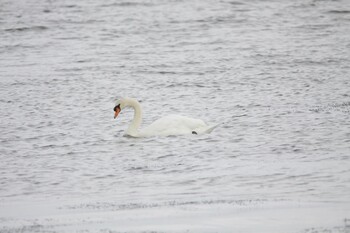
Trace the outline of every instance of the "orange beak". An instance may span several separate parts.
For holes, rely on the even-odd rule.
[[[121,110],[119,107],[117,108],[116,108],[114,116],[114,119],[117,118],[117,117],[119,114]]]

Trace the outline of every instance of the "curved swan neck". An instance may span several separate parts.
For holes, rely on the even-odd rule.
[[[142,122],[142,111],[141,106],[137,100],[130,98],[125,98],[124,101],[125,101],[125,105],[128,106],[132,107],[134,110],[134,117],[132,121],[127,130],[127,133],[132,135],[133,134],[137,133],[137,131],[140,126]]]

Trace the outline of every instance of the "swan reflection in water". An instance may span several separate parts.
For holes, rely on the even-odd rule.
[[[142,121],[142,111],[140,103],[136,99],[130,98],[122,98],[118,99],[114,108],[114,118],[116,118],[123,109],[127,107],[130,107],[134,109],[134,115],[133,119],[125,133],[125,135],[133,137],[140,137],[163,136],[174,136],[178,135],[201,134],[209,133],[218,125],[207,125],[203,120],[177,115],[170,115],[159,119],[143,129],[139,129]]]

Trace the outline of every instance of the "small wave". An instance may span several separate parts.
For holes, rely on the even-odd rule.
[[[236,1],[232,1],[227,3],[230,3],[228,4],[235,5],[244,5],[244,3]]]
[[[114,3],[101,5],[103,7],[110,7],[114,6],[121,7],[125,7],[142,6],[151,6],[155,5],[151,3],[139,2],[118,2]]]
[[[335,14],[350,14],[350,10],[332,10],[328,11],[328,13]]]
[[[12,28],[4,29],[5,31],[10,32],[16,32],[31,31],[41,31],[46,30],[49,28],[45,26],[33,26],[31,27],[24,27]]]
[[[74,8],[78,7],[78,5],[72,4],[70,5],[65,5],[61,7],[68,8]]]

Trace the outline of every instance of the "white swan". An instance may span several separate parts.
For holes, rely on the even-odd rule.
[[[122,110],[126,107],[132,107],[134,110],[134,117],[131,123],[125,133],[126,135],[134,137],[166,136],[177,135],[195,134],[199,134],[210,133],[217,125],[208,126],[203,120],[197,119],[181,116],[176,115],[172,115],[161,118],[157,120],[150,125],[141,130],[139,130],[142,120],[142,112],[140,104],[137,100],[130,98],[122,98],[117,100],[116,104],[114,108],[115,113],[114,118],[116,118]]]

